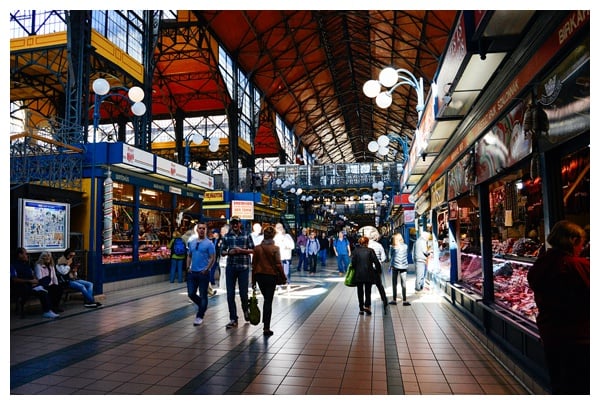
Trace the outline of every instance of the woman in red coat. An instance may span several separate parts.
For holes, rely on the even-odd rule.
[[[528,273],[528,282],[533,291],[538,309],[536,321],[544,348],[553,394],[590,394],[590,263],[587,258],[579,257],[586,241],[585,231],[575,223],[566,220],[557,222],[546,240],[552,248],[538,258]]]

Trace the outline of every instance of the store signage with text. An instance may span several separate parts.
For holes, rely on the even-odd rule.
[[[236,216],[244,220],[250,220],[254,219],[254,201],[232,200],[231,203],[231,212],[232,216]]]

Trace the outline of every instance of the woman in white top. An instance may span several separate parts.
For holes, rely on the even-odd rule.
[[[276,233],[274,240],[275,245],[279,247],[280,251],[280,255],[282,263],[287,279],[288,285],[290,282],[290,265],[292,257],[292,252],[295,248],[295,244],[293,238],[288,234],[286,232],[282,224],[278,222],[275,227]]]
[[[393,305],[397,305],[396,301],[397,293],[397,286],[398,276],[400,276],[401,286],[401,296],[404,306],[412,305],[407,301],[406,288],[406,282],[408,265],[408,261],[407,257],[408,253],[408,247],[400,233],[395,233],[392,238],[392,244],[390,248],[390,265],[392,272],[392,277],[393,297],[389,304]]]

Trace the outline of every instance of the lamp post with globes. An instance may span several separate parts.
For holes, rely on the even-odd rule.
[[[139,87],[135,86],[128,89],[122,86],[112,87],[106,79],[102,78],[97,78],[93,83],[92,88],[94,93],[93,128],[93,148],[91,152],[90,193],[90,245],[88,263],[92,264],[88,267],[91,272],[96,285],[100,287],[101,285],[99,278],[102,275],[96,271],[98,263],[98,240],[102,235],[98,233],[98,215],[96,206],[97,192],[96,158],[97,148],[97,133],[100,122],[101,115],[100,110],[102,102],[110,98],[120,98],[126,100],[131,106],[131,112],[137,117],[143,116],[146,112],[146,107],[143,101],[145,95],[143,90]],[[126,95],[122,93],[126,91]]]
[[[191,162],[191,154],[190,147],[192,142],[195,144],[199,145],[205,140],[209,140],[208,150],[213,153],[217,152],[219,148],[220,142],[218,137],[211,137],[202,135],[197,132],[193,132],[185,138],[185,166],[189,166]]]

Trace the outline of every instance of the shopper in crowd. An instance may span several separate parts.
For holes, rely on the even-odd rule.
[[[378,231],[374,230],[368,235],[368,247],[374,250],[379,261],[382,268],[384,263],[387,259],[384,247],[378,242],[380,235]],[[384,306],[384,313],[387,313],[388,302],[385,290],[383,283],[383,272],[379,272],[377,277],[375,278],[374,283],[377,289]]]
[[[547,238],[547,243],[552,247],[540,255],[529,271],[527,276],[530,287],[533,291],[538,313],[536,320],[543,345],[553,394],[590,395],[590,260],[580,256],[586,241],[586,234],[583,228],[572,222],[565,220],[556,223]]]
[[[319,235],[318,240],[320,248],[319,253],[319,257],[320,263],[323,268],[326,266],[327,259],[329,248],[329,239],[326,232],[321,232],[320,237]]]
[[[334,240],[333,245],[334,253],[336,257],[337,264],[339,275],[342,276],[344,275],[350,262],[351,250],[350,246],[350,242],[345,236],[343,231],[338,231],[338,237]]]
[[[170,262],[170,283],[174,283],[176,275],[179,283],[183,283],[183,271],[184,263],[187,257],[187,252],[186,243],[182,237],[180,231],[174,231],[171,239],[167,246],[171,253]]]
[[[254,246],[252,238],[250,234],[241,230],[241,222],[239,218],[235,216],[230,219],[230,230],[224,237],[222,248],[221,255],[227,256],[226,273],[227,298],[230,321],[226,326],[227,330],[238,326],[238,322],[237,307],[235,297],[236,283],[238,288],[245,321],[249,322],[248,290],[249,284],[249,275],[251,267],[251,255],[253,252]]]
[[[220,235],[219,240],[216,247],[217,251],[216,252],[216,256],[218,261],[219,269],[219,282],[218,284],[220,289],[226,289],[226,272],[227,256],[223,256],[221,253],[223,244],[224,236],[229,232],[230,228],[229,224],[224,224],[220,229]]]
[[[207,226],[205,222],[201,221],[195,225],[196,237],[190,237],[188,241],[188,250],[186,266],[187,270],[187,290],[188,296],[198,307],[193,325],[197,326],[202,324],[208,305],[208,292],[211,267],[216,259],[215,254],[215,246],[206,236],[207,230]]]
[[[288,286],[290,282],[290,268],[292,256],[292,253],[295,247],[294,239],[286,232],[284,227],[282,223],[277,223],[275,227],[276,233],[274,237],[274,243],[279,247],[280,251],[280,255],[285,275],[286,275]]]
[[[374,250],[381,264],[385,263],[387,259],[385,249],[382,244],[378,241],[380,237],[379,231],[373,230],[367,235],[364,235],[369,238],[368,247]]]
[[[81,293],[84,299],[84,306],[87,308],[97,308],[103,305],[95,300],[93,292],[93,283],[89,281],[81,279],[78,277],[79,264],[74,262],[74,259],[76,255],[73,249],[67,248],[61,257],[57,260],[56,269],[58,279],[60,284],[64,287],[68,287]]]
[[[298,235],[296,239],[296,243],[298,250],[298,259],[297,272],[300,272],[301,270],[308,271],[308,261],[306,255],[306,247],[308,240],[308,234],[307,236],[308,231],[306,228],[302,228],[300,235]]]
[[[320,249],[319,241],[316,237],[316,233],[314,230],[309,233],[309,238],[306,245],[306,255],[308,263],[308,275],[315,275],[316,273],[318,258],[318,256]]]
[[[51,310],[51,304],[48,292],[44,287],[40,285],[39,281],[36,277],[28,256],[26,248],[18,247],[15,253],[15,259],[11,264],[11,288],[14,288],[14,292],[20,300],[25,299],[30,296],[35,296],[39,299],[43,312],[43,318],[53,319],[59,316]],[[17,305],[21,305],[21,302],[17,301]],[[24,316],[21,311],[21,316]],[[18,309],[23,310],[22,307]]]
[[[259,223],[254,223],[252,228],[253,230],[251,234],[253,240],[254,246],[259,246],[262,241],[264,237],[262,231],[262,225]]]
[[[363,236],[359,238],[357,246],[352,253],[351,262],[355,270],[355,276],[354,280],[356,284],[359,307],[359,314],[364,314],[371,315],[371,289],[376,279],[382,271],[380,262],[377,258],[374,250],[368,247],[369,238]]]
[[[255,288],[257,283],[264,300],[263,303],[262,317],[263,325],[263,335],[268,336],[274,335],[271,329],[272,306],[276,286],[276,276],[277,272],[284,272],[280,255],[280,248],[275,244],[274,239],[277,230],[271,226],[267,226],[264,230],[264,237],[260,245],[254,247],[252,262],[252,287]]]
[[[390,248],[390,267],[392,274],[392,288],[393,296],[389,304],[393,305],[397,305],[396,299],[397,297],[397,288],[398,278],[400,278],[401,288],[401,297],[404,306],[412,305],[407,301],[406,284],[408,265],[408,247],[404,241],[404,239],[400,233],[395,233],[392,237],[392,244]]]
[[[63,289],[59,282],[56,272],[54,260],[52,254],[47,251],[43,251],[40,255],[35,265],[35,275],[39,282],[48,292],[51,305],[51,310],[55,313],[61,313],[65,311],[60,307],[60,303],[63,293]]]
[[[424,287],[425,281],[427,262],[428,258],[430,254],[429,245],[430,233],[423,230],[415,243],[414,248],[413,258],[415,262],[416,275],[415,276],[415,291],[418,292],[422,291]]]
[[[209,296],[214,296],[217,292],[218,281],[220,276],[220,269],[219,264],[220,250],[221,236],[219,230],[215,228],[210,231],[210,240],[213,244],[215,248],[215,260],[210,270],[209,277]]]
[[[208,296],[211,297],[215,296],[218,292],[213,288],[214,278],[214,273],[212,274],[209,272]],[[198,236],[197,227],[198,223],[195,219],[195,223],[192,229],[192,233],[187,238],[186,246],[189,245],[189,242],[194,241]],[[214,233],[209,233],[208,228],[205,234],[207,239],[216,245],[212,239]],[[216,257],[215,262],[216,263],[218,256],[216,256],[216,247],[215,245],[215,258]],[[213,266],[210,271],[214,272],[215,263]],[[188,272],[186,272],[186,281],[187,277]],[[183,237],[185,240],[185,235]]]

